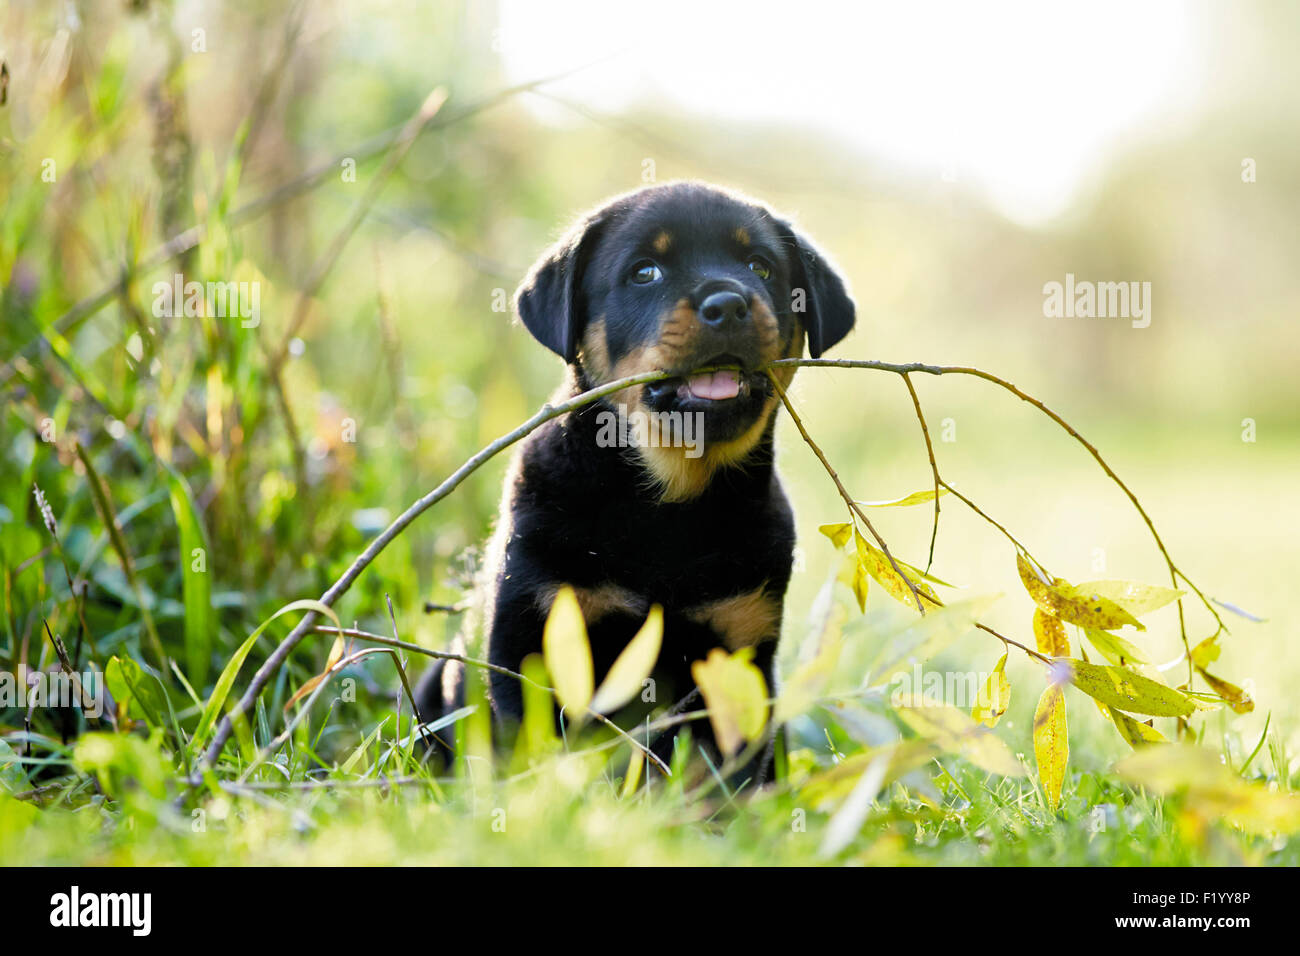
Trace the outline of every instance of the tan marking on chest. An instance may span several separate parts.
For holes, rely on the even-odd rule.
[[[782,613],[781,601],[761,587],[755,591],[726,598],[691,609],[685,614],[689,619],[712,628],[719,636],[727,649],[734,651],[741,648],[754,646],[764,641],[778,639]]]
[[[586,624],[591,625],[612,614],[624,613],[643,618],[649,610],[649,601],[632,591],[614,584],[605,584],[593,588],[568,586],[573,588]],[[555,583],[543,587],[537,592],[536,606],[547,615],[562,584]]]

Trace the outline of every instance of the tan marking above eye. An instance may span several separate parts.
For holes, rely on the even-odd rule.
[[[782,610],[780,601],[767,593],[765,585],[756,590],[705,604],[687,611],[686,616],[692,620],[710,627],[718,634],[727,649],[734,651],[744,647],[752,647],[766,640],[775,640],[779,635]]]
[[[672,235],[665,230],[658,233],[653,241],[652,247],[657,254],[662,255],[668,251],[672,243]]]
[[[744,226],[736,228],[733,234],[734,238],[740,245],[748,247],[751,243],[750,233]]]

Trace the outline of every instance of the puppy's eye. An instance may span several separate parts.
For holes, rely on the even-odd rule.
[[[646,285],[662,280],[662,272],[656,264],[649,260],[642,260],[634,265],[629,278],[632,283],[640,285]]]
[[[771,265],[765,260],[757,256],[753,256],[747,262],[748,268],[765,281],[770,280],[772,273]]]

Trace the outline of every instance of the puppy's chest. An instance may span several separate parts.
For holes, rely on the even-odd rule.
[[[733,507],[652,509],[639,511],[588,503],[580,515],[538,508],[517,523],[520,563],[528,563],[536,581],[544,582],[537,596],[539,609],[546,610],[561,584],[574,588],[595,641],[603,636],[617,644],[638,628],[653,603],[664,607],[666,632],[674,642],[698,641],[702,647],[720,644],[734,649],[773,639],[779,634],[782,601],[790,570],[793,535],[788,512],[759,503],[736,501]]]

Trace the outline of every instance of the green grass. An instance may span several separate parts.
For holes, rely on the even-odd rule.
[[[1241,302],[1216,285],[1224,252],[1279,233],[1264,206],[1244,205],[1236,174],[1217,180],[1213,116],[1178,142],[1136,153],[1099,185],[1092,212],[1051,232],[1019,229],[984,210],[849,174],[834,143],[817,143],[735,167],[731,132],[646,115],[642,136],[590,121],[556,136],[515,96],[477,111],[500,87],[485,27],[451,0],[406,11],[401,30],[370,16],[314,39],[323,52],[281,87],[283,17],[274,10],[224,13],[250,61],[178,56],[167,25],[106,3],[65,61],[48,55],[58,12],[16,5],[4,54],[14,79],[0,132],[0,674],[59,670],[56,634],[79,670],[93,665],[134,701],[113,721],[92,727],[75,711],[0,705],[0,863],[383,863],[1296,865],[1299,827],[1284,812],[1297,781],[1300,661],[1288,645],[1300,622],[1290,595],[1300,551],[1300,511],[1289,506],[1300,456],[1287,361],[1295,346],[1288,231],[1266,255],[1243,252],[1230,271],[1273,296]],[[291,602],[320,597],[391,518],[544,403],[561,372],[499,305],[573,211],[633,185],[649,149],[666,173],[731,183],[793,211],[848,273],[859,304],[859,327],[840,356],[975,364],[1006,376],[1057,409],[1095,443],[1142,500],[1179,566],[1209,594],[1268,619],[1258,625],[1233,616],[1214,672],[1251,690],[1254,712],[1200,712],[1191,721],[1199,745],[1218,755],[1277,815],[1246,833],[1192,776],[1148,789],[1114,770],[1130,749],[1082,692],[1067,690],[1070,758],[1059,811],[1049,812],[1036,776],[1031,719],[1044,682],[1040,665],[1012,649],[1010,709],[993,733],[1024,776],[989,774],[952,740],[885,783],[855,815],[846,797],[876,754],[906,750],[914,736],[881,694],[854,695],[885,638],[915,616],[874,584],[864,616],[842,586],[845,650],[823,692],[842,696],[795,719],[790,775],[768,790],[729,793],[694,750],[680,752],[672,775],[623,791],[630,750],[598,727],[517,754],[484,751],[435,781],[404,745],[412,720],[392,656],[366,656],[330,678],[296,730],[252,766],[303,705],[285,706],[326,664],[332,638],[312,636],[287,659],[206,780],[189,785],[207,738],[201,716],[236,699],[302,612],[271,618]],[[1169,583],[1147,527],[1086,452],[1032,409],[984,382],[916,377],[944,475],[1063,577]],[[334,606],[342,625],[445,650],[464,618],[422,609],[464,600],[497,508],[506,456],[497,457],[409,527]],[[803,369],[790,396],[856,499],[884,500],[930,486],[930,468],[905,388],[888,373]],[[827,476],[786,419],[777,430],[781,471],[797,512],[802,559],[788,593],[781,661],[787,679],[799,667],[818,594],[840,561],[816,527],[846,518]],[[950,497],[944,499],[934,573],[963,587],[949,601],[1001,594],[986,623],[1031,646],[1030,612],[1008,541]],[[1161,310],[1151,330],[1043,323],[1037,289],[1074,261],[1160,280]],[[294,328],[302,288],[384,164],[381,134],[403,125],[436,84],[452,92],[448,105],[395,170]],[[254,329],[218,316],[154,316],[153,282],[258,281],[263,321]],[[941,673],[988,673],[1004,650],[997,638],[967,628],[925,665]],[[931,518],[924,505],[872,515],[898,556],[924,566]],[[1173,250],[1141,226],[1181,208],[1192,192],[1214,234]],[[1176,611],[1162,608],[1136,640],[1160,664],[1181,652]],[[1298,168],[1294,141],[1267,127],[1238,134]],[[205,231],[195,248],[145,268],[148,252],[194,225]],[[315,168],[326,170],[292,201],[266,208],[257,203]],[[1188,634],[1196,641],[1215,630],[1211,617],[1188,600]],[[1300,184],[1270,180],[1273,208],[1294,208]],[[218,677],[263,624],[225,697]],[[355,183],[334,172],[346,155],[360,156]],[[693,156],[666,150],[665,141],[700,143]],[[1258,441],[1242,442],[1242,419],[1258,420]],[[260,89],[280,88],[255,124]],[[37,487],[50,502],[53,532],[35,503]],[[414,678],[426,662],[406,650],[403,665]],[[289,354],[277,383],[270,356]]]

